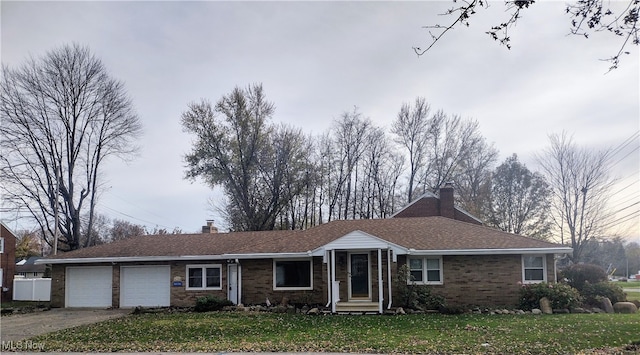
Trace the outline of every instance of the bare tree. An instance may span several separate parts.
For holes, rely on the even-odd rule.
[[[275,127],[268,123],[274,112],[274,105],[267,100],[261,85],[252,85],[245,89],[236,88],[229,94],[222,97],[213,108],[207,101],[189,105],[189,110],[182,115],[182,124],[185,131],[194,135],[196,139],[191,152],[185,156],[187,167],[187,178],[194,179],[201,176],[211,187],[222,186],[228,200],[225,213],[225,217],[232,230],[271,230],[275,228],[282,214],[286,212],[291,200],[302,192],[304,187],[303,177],[306,170],[304,159],[307,153],[301,131],[283,126]]]
[[[112,242],[143,235],[147,234],[147,233],[144,227],[124,220],[114,219],[111,227],[109,231],[109,241]]]
[[[640,39],[638,29],[638,20],[640,8],[640,2],[636,0],[616,1],[594,0],[578,0],[566,4],[566,12],[571,19],[570,30],[571,34],[587,38],[593,33],[607,32],[616,37],[620,38],[621,43],[617,52],[605,60],[611,63],[610,70],[618,68],[622,54],[629,54],[627,50],[628,44],[635,45],[640,44]],[[454,5],[446,11],[443,15],[451,16],[451,22],[447,25],[436,24],[424,27],[429,29],[430,41],[425,48],[413,47],[415,53],[419,56],[423,55],[428,51],[449,31],[459,25],[469,27],[471,18],[479,11],[488,7],[490,3],[486,0],[477,0],[459,1],[453,0]],[[511,38],[508,31],[520,21],[522,11],[534,4],[535,0],[505,0],[506,18],[485,32],[493,39],[509,49],[511,48]]]
[[[361,161],[362,168],[364,171],[364,177],[360,182],[360,199],[358,216],[361,218],[384,218],[393,213],[395,206],[396,194],[396,190],[404,165],[404,161],[403,156],[394,152],[391,143],[386,136],[383,130],[378,127],[373,127],[368,137],[367,149],[363,155]]]
[[[456,191],[458,201],[463,208],[475,216],[484,219],[484,208],[490,197],[490,190],[491,170],[498,156],[498,151],[493,145],[486,143],[484,137],[481,137],[479,142],[469,150],[469,154],[466,154],[460,163],[459,169],[460,171],[456,179]]]
[[[423,97],[417,97],[413,106],[404,102],[396,119],[392,125],[391,131],[395,136],[396,142],[406,149],[409,156],[409,172],[407,194],[407,203],[413,200],[414,186],[420,170],[422,169],[425,162],[426,150],[426,146],[428,142],[428,133],[430,106]]]
[[[450,116],[439,110],[429,120],[428,139],[426,158],[427,163],[421,175],[421,184],[424,191],[435,191],[446,182],[457,181],[462,171],[464,161],[470,158],[479,145],[484,144],[484,140],[479,131],[477,120],[466,120],[456,115]]]
[[[101,61],[89,52],[88,48],[73,44],[56,49],[37,59],[30,58],[21,66],[15,69],[4,66],[0,90],[1,140],[0,175],[5,199],[16,206],[28,209],[39,226],[47,243],[53,246],[56,230],[60,233],[59,250],[73,250],[81,247],[82,223],[81,216],[87,211],[89,216],[88,231],[91,227],[105,160],[112,156],[128,159],[135,151],[134,139],[141,133],[141,125],[122,83],[110,77]],[[91,245],[91,233],[83,245]],[[56,214],[60,216],[58,226],[54,223]]]
[[[560,232],[561,241],[564,242],[564,232],[566,227],[573,250],[572,262],[577,262],[581,260],[584,243],[591,238],[598,237],[602,234],[602,226],[606,224],[606,206],[609,196],[609,190],[613,182],[608,173],[609,169],[608,163],[610,150],[596,151],[578,147],[564,131],[561,135],[550,135],[550,145],[538,159],[553,193],[553,218]]]
[[[32,256],[38,256],[42,255],[42,245],[41,247],[42,240],[39,236],[37,231],[32,231],[24,230],[17,232],[17,239],[15,249],[15,257],[18,258],[25,259]]]

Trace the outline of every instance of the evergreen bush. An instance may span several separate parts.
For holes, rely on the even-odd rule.
[[[523,285],[521,289],[520,302],[520,308],[524,310],[529,310],[540,307],[539,302],[541,298],[546,297],[549,299],[552,309],[570,309],[578,307],[581,304],[582,298],[578,290],[566,284],[557,283],[551,284],[543,282],[541,283]]]
[[[216,296],[210,295],[205,296],[196,299],[196,304],[194,308],[195,312],[199,312],[218,311],[222,309],[226,306],[231,306],[234,304],[229,300],[220,298]]]

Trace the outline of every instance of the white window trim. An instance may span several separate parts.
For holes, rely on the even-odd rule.
[[[185,266],[186,276],[185,280],[186,284],[186,290],[222,290],[222,264],[190,264]],[[220,287],[206,287],[206,271],[207,268],[220,268]],[[203,287],[189,287],[189,269],[196,269],[198,268],[202,269],[202,275],[203,279],[202,281]]]
[[[273,283],[273,290],[282,291],[287,291],[308,290],[313,290],[314,273],[313,270],[313,258],[289,258],[287,259],[273,259],[272,267]],[[308,261],[310,264],[310,287],[278,287],[276,284],[276,262],[280,261]]]
[[[0,238],[0,254],[3,253],[4,253],[4,238]]]
[[[408,285],[412,283],[416,285],[443,285],[444,281],[443,274],[443,261],[442,256],[412,256],[407,259],[407,264],[410,272],[409,259],[422,259],[422,263],[423,281],[412,281],[409,279],[407,281]],[[427,259],[439,259],[439,277],[440,281],[428,281]],[[411,275],[409,271],[409,278]]]
[[[545,282],[547,282],[547,268],[546,255],[542,254],[523,254],[521,256],[522,278],[522,283],[525,284],[535,284]],[[541,257],[543,262],[542,264],[543,274],[543,280],[526,280],[525,277],[525,257]],[[530,269],[534,269],[535,268],[530,268]]]

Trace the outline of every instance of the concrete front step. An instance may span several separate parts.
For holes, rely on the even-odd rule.
[[[374,302],[338,302],[336,305],[336,312],[341,313],[369,313],[373,312],[378,313],[379,311],[379,307],[378,303]]]

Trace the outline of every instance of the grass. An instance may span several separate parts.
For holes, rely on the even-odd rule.
[[[48,307],[50,303],[51,302],[45,301],[11,301],[9,302],[4,302],[0,303],[0,309],[11,308],[34,307]]]
[[[438,314],[395,316],[314,316],[262,313],[213,313],[154,314],[133,315],[96,324],[69,329],[30,339],[45,344],[45,351],[104,352],[124,351],[237,352],[310,352],[425,353],[575,353],[587,350],[626,346],[633,341],[640,341],[640,314],[573,314],[540,316],[528,315],[442,315]]]

